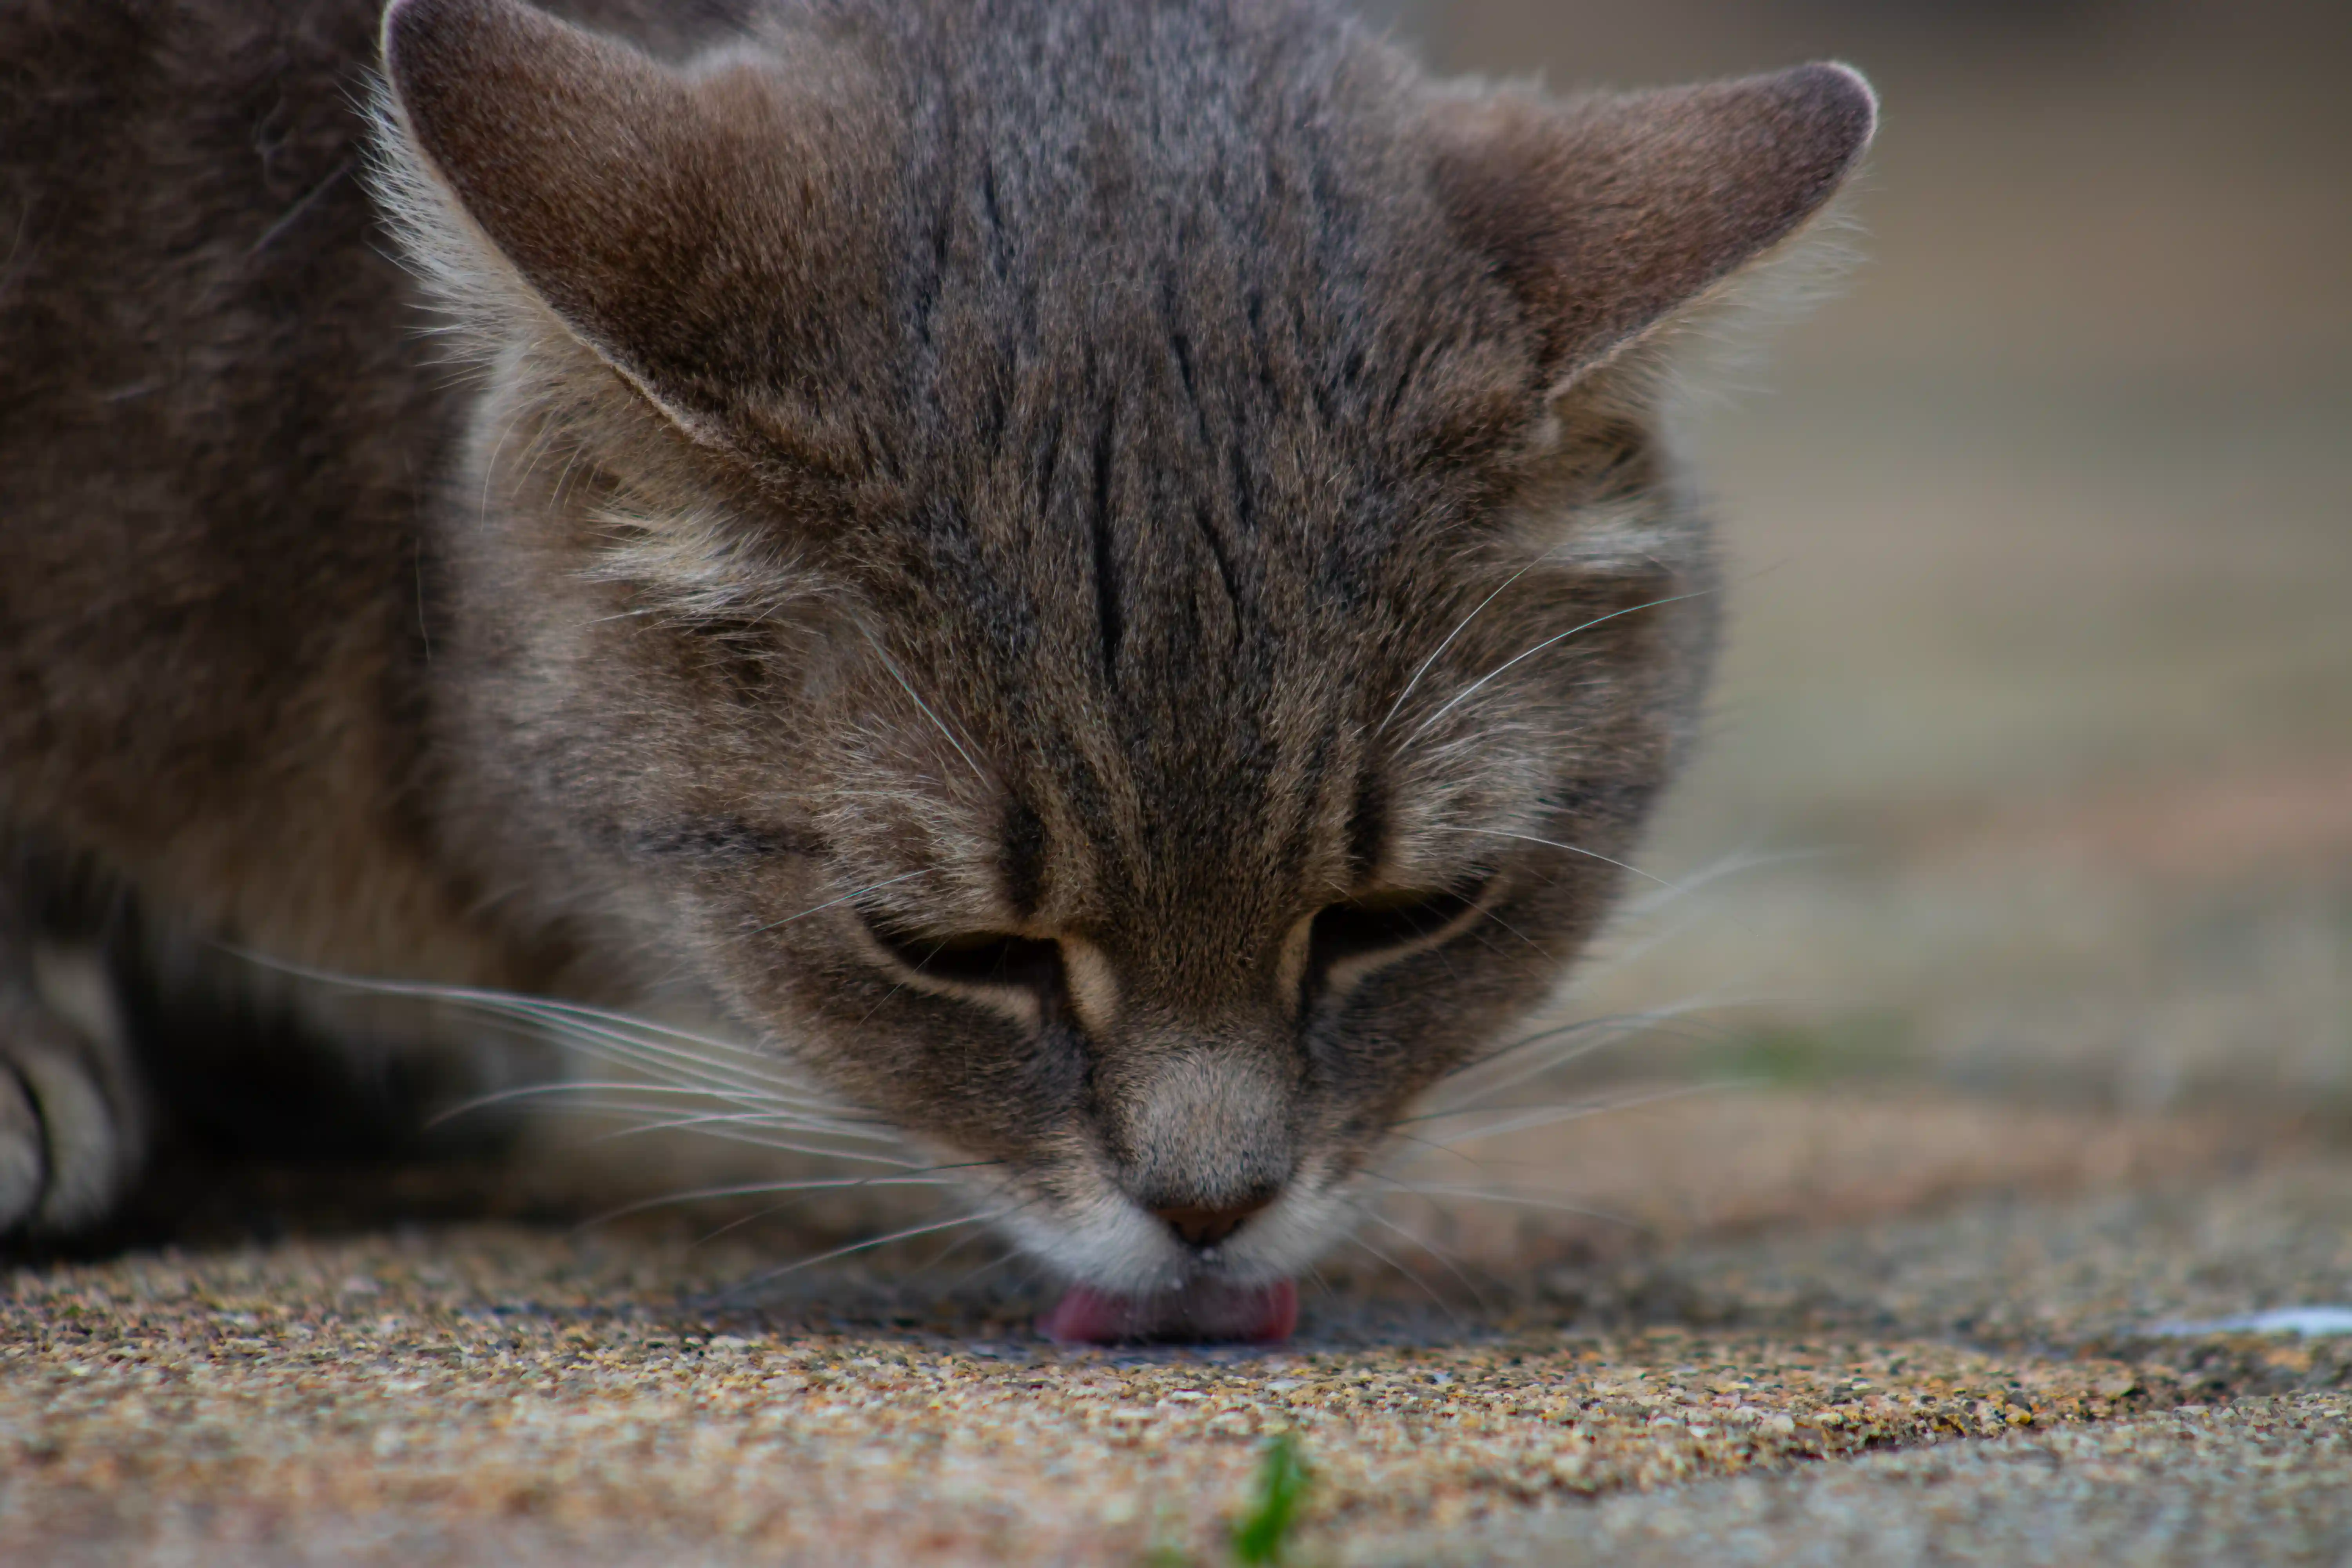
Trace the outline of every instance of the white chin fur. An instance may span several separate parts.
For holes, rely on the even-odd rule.
[[[1200,1255],[1176,1242],[1161,1223],[1117,1191],[1106,1189],[1081,1205],[1051,1209],[1016,1198],[1014,1210],[1001,1222],[1016,1245],[1072,1282],[1126,1297],[1157,1294],[1208,1276],[1241,1286],[1268,1285],[1293,1279],[1333,1243],[1343,1226],[1340,1196],[1303,1173],[1273,1205],[1250,1219],[1228,1242]]]

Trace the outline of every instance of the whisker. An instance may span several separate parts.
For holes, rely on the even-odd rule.
[[[945,1301],[975,1279],[990,1271],[1020,1260],[1023,1255],[1008,1247],[997,1256],[968,1269],[952,1280],[936,1289],[934,1301]],[[928,1267],[934,1267],[953,1251],[952,1247],[937,1256]],[[971,1239],[982,1239],[987,1233],[980,1232]]]
[[[1352,1231],[1344,1237],[1348,1244],[1360,1247],[1415,1284],[1442,1310],[1458,1329],[1466,1326],[1460,1315],[1417,1271],[1409,1268],[1381,1248],[1360,1235]],[[1366,1213],[1360,1205],[1350,1203],[1349,1206],[1357,1209],[1360,1214]]]
[[[1666,1027],[1694,1012],[1748,1005],[1770,998],[1751,995],[1715,999],[1700,998],[1645,1014],[1620,1015],[1584,1023],[1610,1025],[1608,1031],[1588,1042],[1571,1043],[1573,1035],[1581,1032],[1583,1025],[1566,1026],[1526,1037],[1451,1072],[1441,1080],[1453,1086],[1456,1093],[1442,1110],[1467,1111],[1528,1083],[1638,1035],[1689,1042],[1730,1037],[1725,1026],[1703,1022]],[[1471,1080],[1477,1070],[1498,1067],[1516,1068],[1506,1077],[1482,1086]],[[1553,1040],[1562,1042],[1523,1060],[1513,1059],[1524,1047]]]
[[[824,1263],[891,1243],[961,1226],[991,1222],[1012,1211],[1003,1209],[973,1213],[908,1227],[835,1248],[760,1274],[728,1288],[718,1299],[736,1296],[757,1286]]]
[[[474,987],[364,978],[299,965],[224,944],[224,950],[260,967],[316,982],[373,994],[405,996],[477,1008],[496,1016],[524,1018],[562,1034],[578,1044],[595,1039],[688,1066],[692,1075],[736,1088],[753,1079],[778,1100],[798,1100],[817,1110],[836,1110],[814,1097],[793,1079],[773,1071],[774,1058],[751,1047],[715,1038],[648,1019],[575,1003]],[[679,1047],[620,1033],[626,1028],[713,1050],[740,1060],[730,1064],[698,1057]]]
[[[1375,738],[1382,733],[1417,686],[1420,679],[1467,626],[1496,598],[1537,565],[1551,558],[1556,551],[1548,551],[1527,563],[1479,602],[1453,629],[1415,670],[1374,731]]]
[[[1659,1100],[1670,1099],[1726,1087],[1720,1082],[1677,1086],[1619,1100],[1586,1100],[1561,1102],[1532,1107],[1483,1107],[1468,1105],[1431,1110],[1401,1119],[1391,1128],[1478,1115],[1508,1120],[1529,1114],[1547,1115],[1555,1112],[1601,1111],[1614,1109],[1630,1109]]]
[[[772,1217],[808,1201],[814,1194],[804,1190],[801,1195],[784,1203],[768,1205],[718,1226],[697,1239],[691,1246],[701,1247],[740,1226]],[[920,1185],[949,1186],[956,1184],[949,1179],[922,1174],[893,1178],[866,1178],[848,1181],[841,1184],[852,1186]],[[972,1162],[961,1164],[930,1167],[932,1171],[968,1168],[997,1163],[992,1162]],[[789,1186],[793,1184],[778,1184],[779,1187]],[[819,1184],[800,1184],[804,1186],[814,1186]]]
[[[1464,1092],[1428,1108],[1431,1117],[1475,1114],[1507,1116],[1537,1107],[1511,1103],[1512,1094],[1559,1073],[1600,1050],[1613,1047],[1636,1037],[1689,1042],[1721,1037],[1720,1032],[1705,1029],[1678,1030],[1654,1027],[1615,1032],[1572,1048],[1563,1048],[1538,1056],[1507,1079],[1490,1086],[1464,1085]]]
[[[1428,717],[1407,736],[1403,745],[1408,746],[1455,708],[1519,662],[1559,642],[1599,625],[1640,611],[1706,595],[1717,590],[1707,588],[1651,601],[1594,618],[1540,641],[1483,676]]]
[[[768,1105],[809,1129],[871,1142],[896,1142],[895,1135],[868,1129],[887,1126],[877,1119],[858,1116],[838,1104],[795,1089],[793,1080],[760,1069],[709,1060],[683,1048],[621,1032],[638,1024],[625,1017],[620,1027],[541,1016],[545,1010],[525,998],[487,1009],[496,1017],[523,1021],[554,1041],[606,1061],[688,1081],[664,1085],[665,1092],[699,1093],[738,1103]]]
[[[1627,862],[1582,847],[1530,835],[1500,830],[1440,824],[1434,825],[1438,830],[1507,838],[1544,846],[1605,863],[1656,884],[1661,888],[1678,892],[1682,890],[1675,884]]]
[[[808,1194],[800,1197],[782,1203],[767,1205],[726,1222],[697,1237],[687,1247],[689,1252],[706,1246],[735,1229],[767,1219],[806,1202]]]
[[[1393,1191],[1420,1199],[1430,1210],[1433,1217],[1446,1218],[1446,1211],[1436,1196],[1423,1191],[1419,1186],[1405,1182],[1388,1173],[1368,1169],[1362,1173],[1368,1178],[1381,1183]]]
[[[1591,1101],[1538,1108],[1519,1112],[1483,1112],[1505,1118],[1494,1124],[1467,1131],[1450,1140],[1432,1140],[1445,1146],[1587,1117],[1626,1110],[1701,1094],[1759,1086],[1751,1080],[1738,1081],[1683,1086],[1619,1101]],[[1405,1120],[1409,1121],[1434,1120],[1480,1112],[1466,1110],[1432,1113]]]
[[[1764,852],[1730,853],[1679,879],[1665,890],[1650,893],[1628,904],[1622,913],[1627,918],[1639,919],[1650,915],[1674,897],[1696,891],[1748,871],[1771,866],[1827,858],[1837,851],[1815,847]]]
[[[793,915],[753,929],[741,934],[740,940],[746,940],[861,897],[868,893],[919,877],[931,874],[937,868],[922,868],[868,886],[843,895]]]
[[[759,1097],[764,1102],[790,1107],[803,1114],[824,1117],[847,1127],[867,1120],[803,1089],[793,1079],[777,1074],[708,1061],[677,1047],[635,1037],[610,1026],[567,1022],[541,1022],[558,1042],[570,1045],[585,1054],[716,1086],[715,1092]]]
[[[256,965],[304,979],[361,991],[472,1005],[494,1011],[521,1011],[531,1015],[551,1014],[640,1029],[761,1063],[772,1059],[755,1047],[689,1031],[650,1018],[557,998],[483,988],[425,982],[388,980],[353,975],[290,963],[252,951],[222,944],[223,950]]]
[[[917,1266],[915,1272],[919,1277],[940,1266],[945,1259],[962,1248],[984,1237],[987,1233],[983,1231],[974,1231],[951,1242]]]
[[[900,1141],[884,1123],[863,1119],[853,1120],[810,1110],[760,1086],[741,1087],[720,1079],[714,1085],[707,1079],[701,1084],[636,1083],[615,1086],[630,1091],[706,1098],[731,1106],[756,1108],[739,1113],[742,1120],[761,1121],[854,1142],[891,1145]],[[562,1042],[598,1058],[625,1067],[691,1079],[699,1076],[654,1056],[570,1040]]]
[[[1501,926],[1507,932],[1517,939],[1548,963],[1555,963],[1559,962],[1541,945],[1535,942],[1493,910],[1482,908],[1478,912],[1487,919]]]
[[[1475,1187],[1463,1184],[1406,1183],[1392,1177],[1382,1177],[1402,1190],[1424,1196],[1462,1198],[1543,1208],[1606,1221],[1645,1232],[1652,1227],[1632,1216],[1550,1198],[1524,1195],[1509,1191],[1507,1186]]]
[[[910,1161],[887,1155],[766,1135],[716,1118],[695,1119],[683,1123],[667,1118],[665,1110],[621,1102],[581,1106],[583,1113],[655,1118],[616,1133],[601,1135],[591,1142],[603,1142],[611,1137],[688,1126],[699,1135],[767,1150],[835,1160],[880,1164],[905,1169],[916,1168]]]
[[[439,1111],[426,1123],[429,1127],[476,1110],[526,1099],[583,1093],[614,1091],[713,1099],[734,1104],[765,1104],[767,1098],[755,1090],[737,1090],[625,1080],[569,1080],[513,1088],[479,1096]],[[812,1129],[832,1130],[832,1124],[786,1110],[768,1113]],[[840,1130],[848,1134],[868,1138],[873,1135],[845,1122]]]
[[[816,1194],[804,1191],[799,1196],[782,1204],[768,1205],[719,1226],[697,1239],[693,1246],[700,1247],[740,1226],[769,1218],[800,1205]],[[913,1175],[908,1177],[870,1179],[850,1182],[844,1184],[857,1186],[910,1185],[951,1186],[957,1184],[944,1178]],[[992,1164],[996,1162],[968,1163],[976,1165]],[[932,1170],[963,1168],[955,1166],[940,1166]]]
[[[1615,947],[1580,964],[1574,980],[1565,990],[1571,994],[1588,987],[1597,980],[1635,963],[1663,945],[1685,935],[1710,911],[1697,908],[1671,922],[1663,922],[1640,939],[1622,947]],[[1659,891],[1646,895],[1654,909],[1671,908],[1679,893],[1688,889],[1687,882],[1672,892]]]
[[[757,1196],[774,1193],[856,1188],[871,1186],[954,1185],[952,1179],[931,1173],[956,1167],[940,1166],[898,1175],[825,1178],[756,1183],[697,1189],[634,1202],[578,1222],[575,1232],[665,1206],[743,1196]]]
[[[671,1087],[696,1089],[715,1098],[753,1101],[778,1108],[780,1111],[835,1127],[845,1135],[872,1138],[878,1135],[864,1129],[883,1124],[871,1119],[836,1114],[825,1103],[779,1090],[767,1082],[748,1082],[729,1077],[723,1070],[704,1068],[657,1047],[601,1032],[584,1033],[561,1028],[553,1032],[556,1042],[608,1063],[646,1071],[671,1080]]]
[[[977,777],[985,783],[987,775],[962,743],[940,717],[920,697],[873,634],[861,624],[860,632],[874,649],[887,671],[923,714],[943,735]]]
[[[1598,1043],[1574,1045],[1570,1059],[1602,1047],[1643,1027],[1664,1014],[1634,1013],[1596,1016],[1546,1029],[1498,1046],[1452,1068],[1444,1077],[1449,1081],[1502,1063],[1521,1050],[1557,1040],[1573,1041],[1579,1037],[1595,1030],[1605,1031]]]
[[[1398,1132],[1391,1127],[1389,1136],[1398,1141],[1417,1144],[1429,1151],[1468,1164],[1474,1172],[1484,1174],[1485,1167],[1482,1162],[1449,1146],[1433,1142],[1412,1134]],[[1379,1171],[1367,1168],[1366,1173],[1378,1177],[1383,1176]]]
[[[1016,1247],[1008,1246],[995,1258],[975,1266],[935,1290],[933,1301],[943,1301],[975,1278],[1009,1263],[1025,1262],[1028,1268],[1016,1289],[1028,1289],[1042,1277],[1042,1271],[1034,1259],[1029,1259]],[[971,1240],[985,1239],[990,1232],[982,1231],[949,1246],[922,1267],[926,1272]],[[1042,1195],[1034,1194],[1001,1213],[998,1218],[1008,1218],[1043,1202]]]
[[[789,1118],[761,1111],[711,1112],[672,1116],[601,1136],[606,1139],[645,1132],[719,1126],[757,1129],[823,1136],[844,1136],[825,1128],[810,1126]],[[659,1117],[664,1114],[649,1107],[637,1107],[640,1114]],[[883,1142],[874,1135],[859,1135],[865,1142]],[[583,1109],[601,1109],[593,1102]],[[856,1155],[860,1158],[879,1158],[876,1156]],[[834,1152],[828,1146],[821,1152]]]
[[[490,992],[477,998],[459,998],[491,1011],[529,1018],[543,1026],[573,1031],[579,1037],[612,1040],[642,1050],[657,1051],[712,1074],[729,1073],[757,1079],[782,1091],[808,1097],[811,1092],[795,1079],[778,1070],[778,1058],[764,1050],[710,1037],[645,1018],[548,999]],[[703,1047],[732,1061],[696,1055],[687,1046]]]
[[[1487,1313],[1489,1309],[1484,1294],[1446,1251],[1373,1209],[1368,1208],[1363,1211],[1366,1217],[1402,1237],[1441,1263],[1469,1293],[1475,1305],[1482,1315]]]
[[[1734,1005],[1732,1001],[1717,1002],[1702,998],[1646,1013],[1604,1016],[1526,1037],[1447,1073],[1444,1081],[1466,1079],[1478,1070],[1507,1066],[1517,1069],[1498,1081],[1483,1087],[1463,1082],[1456,1087],[1467,1099],[1457,1100],[1450,1109],[1466,1109],[1639,1034],[1668,1034],[1659,1026],[1711,1007]],[[1514,1060],[1516,1054],[1532,1046],[1559,1041],[1558,1048],[1535,1053],[1532,1059]],[[1578,1042],[1576,1037],[1594,1027],[1603,1031],[1591,1040]]]
[[[655,1119],[629,1131],[637,1131],[703,1127],[718,1122],[874,1143],[894,1143],[898,1141],[880,1133],[761,1106],[757,1095],[724,1095],[713,1090],[629,1082],[593,1082],[531,1086],[478,1098],[437,1113],[425,1124],[435,1128],[463,1114],[520,1099],[579,1093],[623,1093],[645,1096],[683,1096],[718,1099],[735,1106],[750,1104],[755,1109],[709,1112],[681,1117],[667,1108],[630,1100],[570,1102],[565,1108],[589,1114],[633,1114]],[[803,1150],[851,1158],[870,1158],[828,1146],[808,1145]]]

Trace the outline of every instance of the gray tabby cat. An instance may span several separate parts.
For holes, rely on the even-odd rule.
[[[1073,1284],[1051,1326],[1075,1338],[1286,1331],[1295,1275],[1339,1232],[1349,1194],[1416,1096],[1544,999],[1609,907],[1637,830],[1689,743],[1715,619],[1706,531],[1664,425],[1681,329],[1817,216],[1872,135],[1869,89],[1832,65],[1672,91],[1564,100],[1428,81],[1400,53],[1315,0],[0,0],[0,1232],[85,1233],[119,1206],[156,1121],[224,1091],[173,1024],[227,995],[335,1020],[336,1005],[236,954],[379,980],[562,999],[498,1005],[658,1052],[677,1038],[584,1010],[707,996],[752,1047],[729,1058],[757,1126],[890,1130],[969,1183],[1011,1237]]]

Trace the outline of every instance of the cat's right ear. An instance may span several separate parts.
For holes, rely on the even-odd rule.
[[[394,0],[382,26],[394,184],[406,184],[406,216],[413,246],[488,251],[477,260],[507,269],[577,338],[694,437],[717,443],[746,385],[772,384],[808,362],[813,342],[838,330],[844,289],[857,288],[844,163],[885,138],[859,110],[838,63],[795,74],[750,50],[684,71],[514,0]],[[465,268],[444,255],[425,257],[445,276]]]

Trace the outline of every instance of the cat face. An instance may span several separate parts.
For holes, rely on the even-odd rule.
[[[1286,1279],[1344,1227],[1355,1184],[1421,1093],[1546,996],[1605,911],[1643,817],[1686,742],[1713,623],[1704,532],[1673,472],[1657,414],[1663,323],[1814,213],[1867,139],[1867,89],[1836,68],[1579,107],[1441,92],[1363,36],[1310,8],[1012,5],[983,19],[926,7],[779,9],[711,53],[667,65],[505,0],[406,0],[387,19],[389,195],[416,256],[490,365],[469,481],[483,515],[455,548],[467,695],[452,735],[502,834],[684,968],[827,1089],[961,1166],[1009,1231],[1078,1282],[1123,1296]]]

